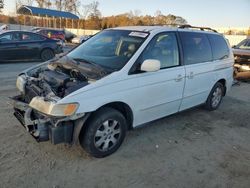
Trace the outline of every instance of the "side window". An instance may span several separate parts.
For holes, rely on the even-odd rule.
[[[6,34],[1,36],[0,37],[0,41],[3,42],[8,42],[12,40],[12,34]]]
[[[47,34],[48,33],[44,30],[40,30],[38,33],[46,36]]]
[[[21,39],[21,34],[19,33],[13,33],[12,37],[12,41],[20,41]]]
[[[212,47],[213,59],[216,60],[227,58],[229,57],[229,49],[225,40],[222,36],[217,35],[213,34],[209,34],[207,35],[208,37]]]
[[[211,61],[212,59],[212,53],[210,44],[208,39],[205,34],[192,32],[180,32],[180,34],[182,42],[184,54],[184,62],[186,65],[199,63]]]
[[[43,37],[35,34],[29,33],[22,33],[22,40],[25,41],[36,41],[43,40]]]
[[[0,41],[8,43],[6,42],[13,42],[20,41],[20,33],[9,33],[11,34],[6,34],[0,37]]]
[[[32,40],[31,36],[29,34],[23,33],[22,36],[22,40],[24,41],[28,41]]]
[[[179,55],[177,39],[175,34],[173,33],[163,33],[156,35],[150,42],[147,47],[146,47],[137,61],[141,65],[145,60],[150,59],[155,59],[160,61],[161,65],[161,69],[176,66],[180,65],[179,64]]]
[[[46,38],[44,36],[40,35],[36,35],[36,36],[38,39],[39,40],[45,40]]]

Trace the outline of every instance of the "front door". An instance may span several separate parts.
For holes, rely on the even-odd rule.
[[[174,32],[165,32],[155,36],[150,42],[136,62],[134,70],[132,70],[132,74],[133,80],[138,83],[138,87],[135,89],[136,97],[136,103],[134,112],[135,114],[134,124],[137,125],[157,119],[176,112],[178,111],[181,103],[183,91],[185,80],[185,71],[184,67],[180,65],[178,45],[176,35]],[[161,70],[154,72],[143,72],[139,71],[141,63],[148,59],[155,59],[160,61],[161,65]]]
[[[18,59],[20,54],[19,55],[18,50],[17,43],[19,40],[18,36],[19,37],[16,33],[10,32],[11,33],[6,33],[1,35],[0,38],[0,61],[10,60],[14,60]]]

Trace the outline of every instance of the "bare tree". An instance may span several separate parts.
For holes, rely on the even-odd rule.
[[[79,7],[81,6],[81,2],[78,0],[64,0],[63,6],[63,10],[65,11],[72,12],[79,15]]]
[[[141,15],[141,11],[139,9],[135,9],[133,12],[133,14],[135,17],[139,17]]]
[[[36,1],[38,5],[38,7],[43,8],[45,3],[45,0],[36,0]]]
[[[38,5],[38,7],[43,8],[46,6],[46,1],[48,0],[36,0],[36,1]]]
[[[50,7],[51,9],[52,4],[50,0],[46,0],[45,3],[45,7],[49,9]]]
[[[159,10],[158,9],[155,13],[155,17],[157,17],[163,15],[161,11]]]
[[[17,8],[23,5],[25,5],[32,6],[34,2],[34,0],[16,0],[16,6]]]
[[[55,0],[54,4],[57,10],[58,10],[62,11],[64,6],[64,0]]]
[[[99,9],[99,2],[97,1],[93,1],[93,2],[89,4],[90,8],[90,12],[89,17],[95,17],[100,18],[101,17],[101,13]]]
[[[80,14],[81,17],[85,20],[89,15],[91,11],[91,7],[90,4],[86,4],[88,5],[82,5],[82,10]]]
[[[53,4],[52,1],[54,0],[35,0],[38,6],[38,7],[43,8],[51,8]]]
[[[158,10],[155,12],[154,23],[156,25],[162,25],[167,23],[164,23],[165,19],[165,17],[160,10]]]
[[[143,25],[138,22],[142,22],[140,21],[140,17],[141,11],[137,9],[133,11],[129,11],[126,16],[127,16],[127,17],[130,21],[129,25]]]
[[[90,27],[92,29],[97,29],[101,27],[101,13],[99,9],[99,3],[98,1],[94,1],[88,5],[88,16],[87,14],[89,21],[90,19],[90,24],[91,22]]]
[[[154,20],[154,24],[157,25],[180,25],[187,24],[187,21],[183,18],[179,16],[171,15],[173,14],[168,14],[167,16],[162,14],[163,13],[159,10],[157,10],[155,14]]]
[[[176,16],[176,18],[174,22],[176,25],[183,25],[187,24],[187,21],[183,18],[179,16]]]
[[[141,11],[137,9],[133,11],[131,9],[127,14],[127,16],[131,19],[136,18],[134,17],[139,17],[141,13]]]
[[[87,5],[82,5],[82,10],[80,12],[82,13],[79,13],[81,18],[83,19],[83,28],[85,28],[86,24],[86,20],[91,12],[91,5],[89,4],[85,4]]]
[[[3,7],[4,9],[4,1],[2,0],[0,0],[0,12],[1,14]]]
[[[34,2],[34,0],[24,0],[24,4],[30,6],[32,6]]]

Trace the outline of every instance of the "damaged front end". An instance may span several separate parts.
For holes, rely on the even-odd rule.
[[[87,115],[83,113],[76,113],[79,106],[78,102],[62,104],[58,101],[79,89],[86,86],[107,75],[105,71],[88,63],[80,63],[74,60],[64,57],[64,58],[38,66],[20,74],[17,79],[16,85],[21,94],[11,98],[14,109],[14,115],[30,134],[38,141],[46,141],[51,140],[52,144],[65,143],[72,143],[75,126],[75,122]]]
[[[23,97],[24,96],[20,95],[12,98],[14,109],[14,115],[25,128],[38,142],[52,140],[50,141],[54,144],[63,143],[71,143],[73,138],[74,120],[80,118],[84,116],[84,114],[78,115],[74,117],[54,117],[47,114],[42,114],[39,110],[38,112],[35,108],[40,108],[36,106],[35,105],[33,109],[29,104],[21,101],[23,101]],[[32,100],[35,101],[36,99]]]
[[[238,80],[246,81],[250,81],[250,57],[248,56],[245,57],[243,61],[242,58],[240,58],[236,56],[235,58],[234,71],[234,78]]]

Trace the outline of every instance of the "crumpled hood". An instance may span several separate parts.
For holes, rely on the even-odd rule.
[[[55,69],[58,67],[62,67],[65,69],[71,70],[74,69],[80,71],[85,77],[96,80],[100,79],[108,74],[110,74],[109,73],[99,66],[96,65],[96,66],[87,62],[83,61],[77,61],[67,56],[63,56],[62,58],[51,61],[48,65],[49,68],[51,69]]]

